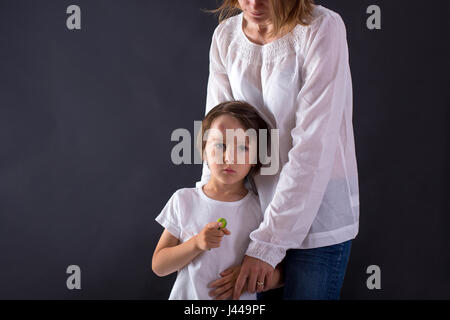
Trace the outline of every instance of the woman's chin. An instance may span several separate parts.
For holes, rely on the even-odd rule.
[[[266,22],[271,18],[266,15],[255,15],[246,12],[245,15],[246,20],[252,22],[250,23],[259,24]]]

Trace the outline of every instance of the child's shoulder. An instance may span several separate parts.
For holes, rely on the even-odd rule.
[[[175,191],[173,195],[177,200],[177,201],[185,203],[195,201],[198,197],[198,192],[197,187],[183,187],[185,188],[180,188]]]
[[[197,193],[197,187],[184,187],[176,190],[175,193],[176,194],[179,196],[184,196],[191,195]]]
[[[249,195],[251,205],[253,206],[260,207],[260,200],[259,195],[254,192],[255,191],[249,190],[250,196]]]
[[[182,204],[182,207],[186,208],[190,206],[197,206],[204,202],[204,200],[208,200],[205,195],[200,186],[195,187],[187,187],[178,189],[174,192],[173,196],[177,202]],[[242,205],[249,205],[257,209],[260,205],[260,200],[258,195],[253,191],[249,189],[249,193]]]

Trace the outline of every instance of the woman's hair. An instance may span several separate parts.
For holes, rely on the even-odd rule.
[[[268,149],[270,148],[270,130],[265,120],[261,117],[256,109],[249,104],[243,101],[228,101],[219,104],[209,111],[208,113],[202,121],[201,129],[197,137],[197,147],[201,155],[201,159],[204,160],[204,153],[207,141],[205,141],[204,136],[211,127],[213,121],[221,115],[228,115],[240,121],[245,130],[252,129],[256,130],[256,152],[257,158],[255,166],[253,166],[246,177],[252,177],[259,172],[262,165],[259,155],[259,137],[260,129],[266,129]]]
[[[307,26],[311,23],[313,16],[314,4],[314,0],[269,0],[269,4],[271,8],[272,17],[271,18],[274,28],[271,36],[275,36],[285,30],[289,31],[298,24],[305,26]],[[224,0],[222,4],[216,9],[212,10],[208,10],[207,12],[218,13],[219,17],[219,23],[236,14],[240,13],[241,11],[238,0]]]

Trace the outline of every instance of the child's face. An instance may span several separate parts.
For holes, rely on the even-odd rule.
[[[239,120],[228,115],[222,115],[213,120],[209,132],[205,150],[207,162],[211,172],[211,176],[225,184],[233,184],[242,181],[250,170],[256,163],[256,138],[246,136],[244,128]],[[253,164],[251,161],[253,158]]]

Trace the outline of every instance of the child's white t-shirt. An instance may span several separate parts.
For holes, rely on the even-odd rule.
[[[263,219],[260,203],[257,195],[249,190],[246,196],[239,201],[229,202],[219,201],[208,197],[204,192],[201,185],[200,187],[178,189],[171,197],[161,212],[155,220],[165,228],[182,243],[199,233],[208,223],[215,222],[221,217],[227,220],[226,228],[230,230],[232,234],[223,236],[220,247],[205,251],[200,254],[178,272],[177,277],[168,300],[203,300],[212,299],[208,294],[211,289],[207,287],[209,283],[220,278],[220,272],[230,267],[241,263],[250,241],[249,234],[254,230],[258,228]],[[241,295],[240,300],[255,300],[257,295],[246,292]]]

